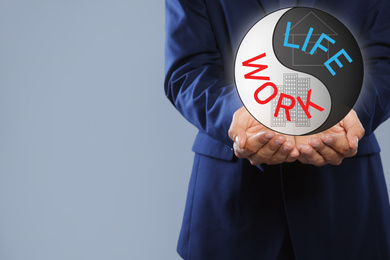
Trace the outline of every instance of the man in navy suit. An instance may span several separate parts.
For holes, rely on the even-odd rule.
[[[378,145],[373,131],[390,116],[390,21],[389,16],[390,4],[389,0],[303,0],[299,1],[255,0],[166,0],[166,74],[165,87],[166,95],[183,116],[200,130],[192,147],[195,155],[181,232],[178,245],[178,252],[185,260],[234,259],[390,259],[390,209]],[[294,137],[277,134],[257,123],[243,107],[234,86],[233,72],[234,57],[241,40],[249,28],[262,17],[276,10],[292,6],[302,6],[318,8],[335,16],[349,28],[357,39],[363,53],[365,64],[364,82],[362,92],[354,109],[337,125],[319,135],[304,137]]]

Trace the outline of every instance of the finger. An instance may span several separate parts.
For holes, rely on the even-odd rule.
[[[285,136],[287,140],[284,145],[292,145],[293,148],[288,155],[285,161],[288,162],[293,162],[297,160],[299,156],[299,152],[297,148],[296,149],[295,140],[295,136],[285,135]]]
[[[301,154],[300,150],[302,149],[303,144],[298,144],[296,147],[297,151],[298,149],[299,155],[298,159],[301,163],[305,164],[309,164],[309,163],[306,157],[302,154]]]
[[[241,125],[236,122],[232,122],[231,126],[229,130],[229,136],[239,148],[244,148],[246,143],[247,136],[246,135],[245,128]]]
[[[343,119],[343,126],[347,133],[347,137],[349,144],[350,148],[354,150],[357,150],[358,144],[358,142],[364,135],[365,130],[364,129],[354,110],[351,110],[347,116]]]
[[[256,152],[262,148],[273,138],[274,138],[275,134],[273,131],[269,130],[263,130],[248,138],[247,144],[245,148],[254,152]]]
[[[350,148],[348,140],[345,134],[324,134],[321,139],[324,144],[331,148],[344,157],[351,156],[351,155],[354,151],[354,150]]]
[[[294,148],[294,144],[289,140],[286,140],[272,156],[270,160],[269,164],[277,164],[282,163],[287,161],[287,158]]]
[[[296,161],[299,157],[300,154],[298,149],[295,146],[293,149],[288,155],[286,159],[286,162],[292,162]]]
[[[311,137],[307,136],[296,136],[295,139],[296,144],[296,148],[298,152],[298,160],[303,163],[305,164],[309,164],[309,162],[305,156],[301,154],[301,150],[304,145],[308,144],[308,139]]]
[[[286,138],[282,135],[279,135],[275,136],[262,147],[258,150],[258,152],[250,156],[249,158],[252,164],[255,163],[256,165],[262,163],[264,163],[271,164],[276,163],[271,160],[272,157],[279,149],[286,140]]]
[[[302,157],[305,158],[305,163],[311,164],[317,166],[322,166],[326,164],[326,161],[323,156],[316,151],[313,147],[307,144],[302,145],[302,143],[298,148],[300,152]]]
[[[239,130],[238,128],[234,138],[234,141],[237,146],[237,147],[241,148],[241,149],[245,147],[247,139],[246,133],[245,130],[244,130],[240,128]]]
[[[247,158],[258,151],[260,149],[266,144],[273,138],[274,134],[272,131],[263,131],[259,132],[247,139],[246,144],[244,148],[240,148],[238,144],[238,142],[235,142],[233,147],[235,152],[236,156],[240,158]]]
[[[246,134],[246,130],[248,127],[248,120],[250,120],[250,115],[246,111],[244,107],[243,107],[239,109],[233,114],[233,116],[232,121],[229,129],[228,132],[229,137],[241,148],[245,147],[246,140],[247,138]]]
[[[247,158],[253,153],[251,153],[248,151],[242,148],[239,148],[236,142],[234,142],[233,145],[234,155],[235,153],[236,157],[241,158]]]
[[[266,144],[262,147],[259,151],[260,154],[267,158],[271,158],[279,149],[284,143],[286,140],[285,136],[281,135],[276,135]]]
[[[320,138],[314,137],[309,139],[309,144],[310,146],[315,149],[316,152],[321,156],[322,156],[325,162],[334,165],[339,165],[344,157],[344,156],[340,154],[331,147],[323,143]]]

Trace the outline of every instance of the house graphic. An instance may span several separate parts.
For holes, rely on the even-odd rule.
[[[292,54],[292,66],[324,66],[322,61],[327,60],[331,57],[337,52],[331,48],[333,44],[326,40],[323,40],[320,44],[329,50],[326,52],[318,48],[313,55],[317,56],[314,60],[309,53],[318,39],[323,33],[335,40],[338,35],[331,27],[322,20],[315,14],[312,12],[310,12],[301,19],[291,27],[288,39],[290,43],[299,45],[301,47],[299,49],[291,48]],[[314,29],[306,49],[305,52],[301,50],[302,46],[306,39],[308,33],[310,29],[310,27]]]

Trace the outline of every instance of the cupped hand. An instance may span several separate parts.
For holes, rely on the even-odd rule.
[[[271,164],[276,164],[295,161],[300,154],[295,146],[295,140],[293,136],[278,134],[262,125],[252,117],[243,106],[234,113],[232,122],[229,131],[229,136],[234,142],[233,146],[235,154],[238,158],[247,158],[254,166],[262,163]]]
[[[271,164],[277,164],[285,162],[291,162],[297,159],[303,163],[318,166],[322,166],[328,164],[339,165],[342,161],[345,158],[354,156],[357,152],[358,142],[364,135],[364,130],[354,110],[351,110],[347,116],[337,124],[324,132],[313,135],[305,136],[292,136],[279,134],[269,129],[258,122],[252,117],[243,106],[234,113],[232,122],[229,131],[229,136],[234,142],[233,146],[235,154],[238,158],[247,158],[254,166],[262,163]]]
[[[322,166],[326,164],[339,165],[343,159],[356,155],[359,141],[364,135],[364,129],[359,120],[354,110],[351,110],[344,119],[342,119],[339,123],[325,131],[314,135],[304,136],[296,136],[295,139],[300,154],[298,159],[303,163],[318,166]]]

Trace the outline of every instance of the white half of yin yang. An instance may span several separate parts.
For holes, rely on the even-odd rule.
[[[284,134],[293,135],[304,135],[318,128],[325,122],[329,115],[331,108],[331,98],[327,89],[323,83],[315,77],[306,73],[295,71],[288,68],[281,64],[274,54],[273,46],[272,42],[274,29],[278,21],[283,14],[289,10],[288,8],[273,13],[265,17],[255,24],[246,35],[242,41],[237,54],[235,64],[235,79],[238,92],[241,99],[245,107],[254,118],[262,124],[273,130]],[[295,74],[294,78],[309,79],[310,83],[311,95],[310,101],[325,109],[322,112],[310,106],[309,112],[312,118],[307,118],[298,101],[295,96],[295,112],[290,109],[291,121],[286,121],[286,112],[283,108],[279,110],[278,117],[274,117],[275,107],[275,102],[277,103],[281,91],[284,86],[284,74]],[[254,97],[255,91],[265,83],[271,81],[278,87],[278,95],[272,100],[266,104],[261,104],[257,103]],[[266,56],[252,63],[259,64],[268,65],[268,68],[257,73],[256,76],[270,76],[270,81],[250,79],[245,79],[244,75],[258,68],[242,66],[242,62],[266,52]],[[275,92],[272,87],[268,86],[261,91],[258,95],[259,100],[265,100]],[[288,106],[291,102],[287,99],[283,99],[283,104]],[[306,97],[301,97],[304,104],[307,102]]]

